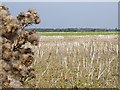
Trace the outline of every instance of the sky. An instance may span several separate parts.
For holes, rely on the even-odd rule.
[[[118,28],[120,28],[120,1],[118,4],[118,16],[119,14],[118,19]]]
[[[41,23],[38,25],[33,25],[30,27],[41,28],[117,28],[118,26],[118,3],[116,2],[26,2],[28,3],[22,2],[4,2],[3,4],[9,7],[11,14],[14,14],[12,15],[16,16],[20,13],[18,12],[25,12],[30,8],[35,8],[36,10],[39,14],[41,19]]]
[[[0,1],[5,2],[119,2],[119,0],[0,0]]]

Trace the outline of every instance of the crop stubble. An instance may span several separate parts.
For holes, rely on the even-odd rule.
[[[61,87],[66,88],[77,87],[84,88],[82,87],[102,88],[116,88],[118,84],[118,36],[116,35],[93,35],[91,36],[88,35],[84,36],[40,36],[40,40],[39,45],[38,47],[32,47],[35,52],[35,59],[34,66],[36,69],[37,78],[36,81],[37,87],[46,88],[52,88],[56,87],[59,88]]]

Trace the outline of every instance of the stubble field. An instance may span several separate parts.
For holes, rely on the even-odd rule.
[[[118,69],[118,36],[116,35],[88,35],[84,36],[40,36],[40,39],[39,46],[35,47],[32,47],[35,52],[35,60],[33,66],[35,67],[36,71],[36,75],[37,77],[35,81],[30,81],[33,82],[38,86],[35,87],[48,88],[72,88],[77,87],[82,88],[87,87],[96,88],[114,88],[118,86],[118,74],[119,76]]]

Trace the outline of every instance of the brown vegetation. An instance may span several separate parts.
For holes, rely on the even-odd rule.
[[[0,86],[3,88],[9,87],[10,88],[14,88],[31,87],[27,84],[31,79],[35,78],[35,74],[34,73],[35,71],[33,67],[31,67],[32,62],[33,64],[34,58],[33,56],[34,54],[31,48],[29,47],[25,47],[26,42],[27,43],[31,43],[31,45],[38,45],[39,39],[36,34],[35,30],[29,31],[25,31],[25,27],[26,27],[32,24],[36,24],[40,23],[40,19],[38,14],[37,13],[34,9],[30,9],[26,12],[28,13],[21,12],[17,17],[17,19],[16,19],[10,14],[9,9],[5,6],[0,6],[0,31],[1,43],[0,43],[2,47],[0,49],[1,49],[0,71]]]
[[[37,87],[48,88],[71,88],[75,87],[82,88],[114,88],[118,87],[118,81],[119,77],[118,66],[119,66],[118,61],[118,36],[116,35],[88,35],[84,36],[40,36],[40,42],[38,47],[32,47],[35,52],[35,60],[34,65],[36,72],[37,79],[35,81]]]

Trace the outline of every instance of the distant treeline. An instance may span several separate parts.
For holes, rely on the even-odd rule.
[[[107,32],[120,31],[120,29],[115,28],[117,29],[106,29],[92,28],[65,28],[61,29],[57,28],[59,29],[49,28],[35,28],[38,32]],[[30,28],[33,29],[34,29],[34,28]],[[30,30],[29,28],[28,30]]]

